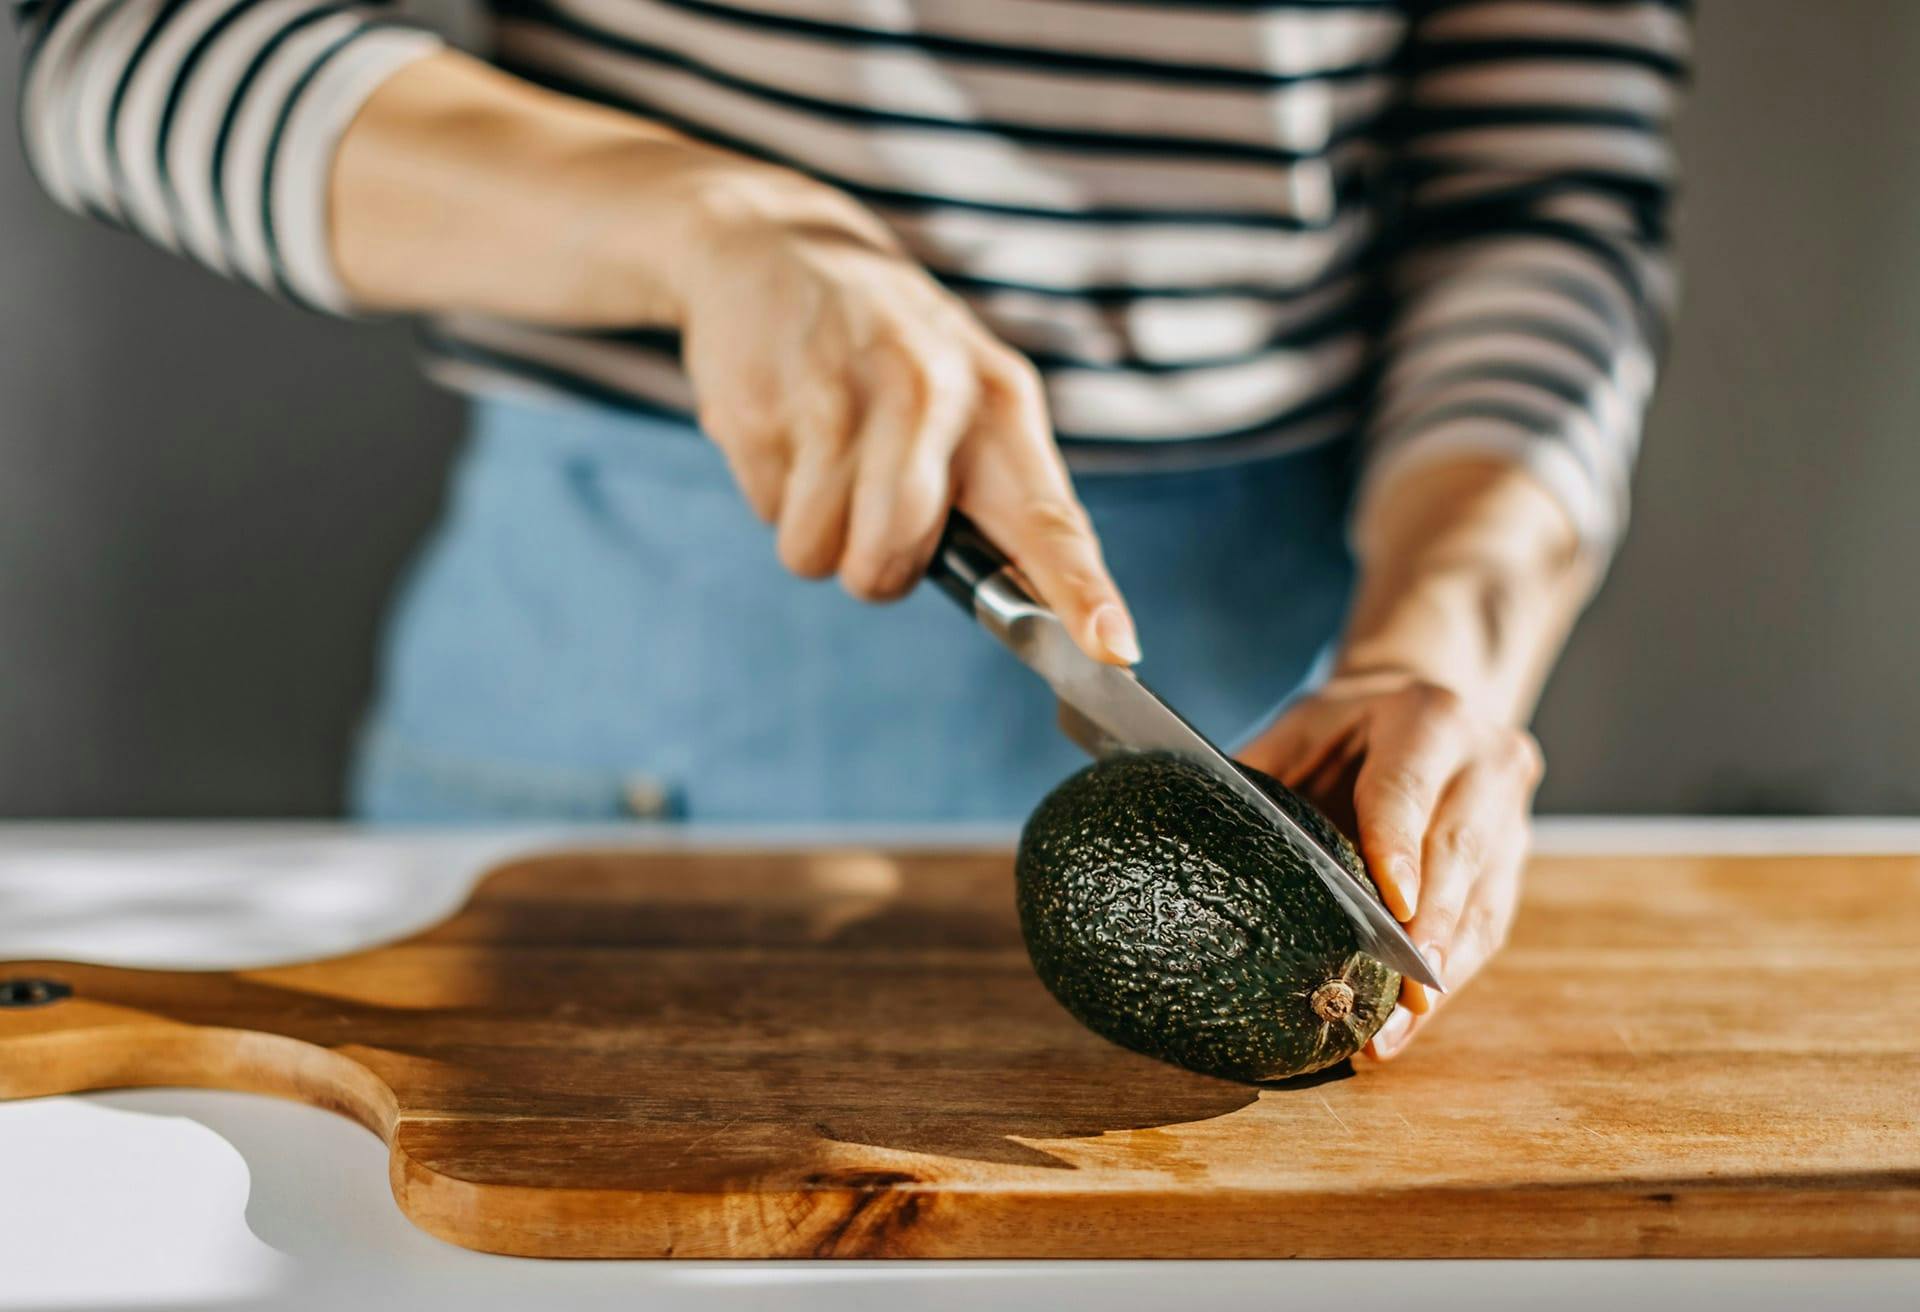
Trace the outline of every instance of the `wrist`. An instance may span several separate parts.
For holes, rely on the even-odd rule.
[[[709,237],[701,218],[702,197],[712,174],[735,166],[704,147],[637,133],[585,144],[552,159],[544,182],[550,190],[555,228],[549,252],[569,323],[579,326],[634,326],[683,327],[688,312],[688,266],[698,260]]]
[[[1466,460],[1425,468],[1418,479],[1401,479],[1373,499],[1355,529],[1361,577],[1334,671],[1339,679],[1396,678],[1433,683],[1455,692],[1484,715],[1517,724],[1525,720],[1550,662],[1591,588],[1592,566],[1581,557],[1573,527],[1559,504],[1524,471],[1507,464]]]
[[[828,259],[903,258],[897,240],[877,217],[848,195],[796,171],[721,152],[703,150],[676,161],[663,183],[656,183],[661,205],[670,215],[669,255],[659,273],[680,313],[676,324],[682,328],[719,289],[739,285],[741,269],[769,269],[769,255],[779,256],[755,289],[770,296],[777,292],[778,271],[795,254],[808,263]],[[720,303],[725,311],[729,295],[721,290]]]
[[[1487,571],[1456,566],[1447,570],[1407,573],[1388,581],[1377,574],[1363,579],[1362,596],[1338,651],[1330,678],[1348,686],[1376,685],[1384,691],[1418,681],[1445,687],[1476,708],[1506,717],[1504,691],[1512,681],[1510,635],[1519,605],[1508,583]]]

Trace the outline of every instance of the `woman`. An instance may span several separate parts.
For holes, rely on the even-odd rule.
[[[386,13],[306,0],[27,0],[22,137],[53,197],[319,310],[429,314],[432,369],[474,397],[474,426],[445,518],[399,601],[355,787],[372,818],[674,814],[714,819],[1017,816],[1073,764],[1038,682],[924,592],[883,611],[785,577],[833,578],[864,602],[909,596],[951,507],[973,516],[1099,660],[1134,664],[1201,726],[1347,817],[1391,905],[1454,986],[1475,974],[1511,920],[1540,758],[1523,726],[1544,674],[1617,536],[1667,288],[1661,246],[1670,168],[1665,135],[1686,34],[1676,5],[1519,0],[1282,4],[1066,0],[496,0],[491,66]],[[1430,1008],[1414,985],[1373,1051],[1391,1057]]]

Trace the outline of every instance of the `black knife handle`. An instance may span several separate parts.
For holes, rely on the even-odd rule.
[[[927,577],[971,616],[975,610],[974,594],[986,579],[1008,567],[1009,561],[964,514],[954,510],[950,515],[935,553],[927,571]]]

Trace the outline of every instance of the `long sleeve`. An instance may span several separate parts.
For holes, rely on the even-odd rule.
[[[25,49],[19,110],[23,145],[36,178],[61,206],[125,226],[161,246],[310,307],[345,313],[350,307],[332,268],[327,233],[328,176],[337,140],[369,94],[393,72],[441,44],[432,32],[395,21],[378,8],[303,0],[15,0]]]
[[[1529,469],[1566,507],[1588,549],[1604,557],[1625,524],[1628,484],[1673,295],[1665,226],[1674,171],[1669,132],[1690,35],[1684,4],[1626,0],[1426,0],[1417,7],[1406,50],[1407,78],[1396,144],[1399,195],[1389,320],[1365,448],[1360,513],[1383,485],[1437,458],[1472,453],[1514,460]]]

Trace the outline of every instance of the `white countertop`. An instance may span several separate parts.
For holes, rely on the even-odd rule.
[[[151,1090],[0,1104],[0,1309],[524,1309],[630,1307],[716,1311],[781,1304],[824,1309],[1083,1306],[1118,1312],[1196,1303],[1213,1308],[1463,1309],[1739,1306],[1746,1312],[1920,1307],[1920,1262],[825,1263],[542,1262],[474,1254],[434,1240],[403,1219],[387,1191],[385,1146],[357,1125],[317,1109],[244,1094]],[[69,958],[133,966],[234,968],[333,954],[414,932],[456,909],[473,881],[504,856],[565,841],[639,845],[958,844],[1011,840],[1007,829],[757,830],[608,828],[484,833],[375,832],[328,824],[14,824],[0,824],[0,959]],[[1920,820],[1588,820],[1543,820],[1539,846],[1548,852],[1920,852]]]

